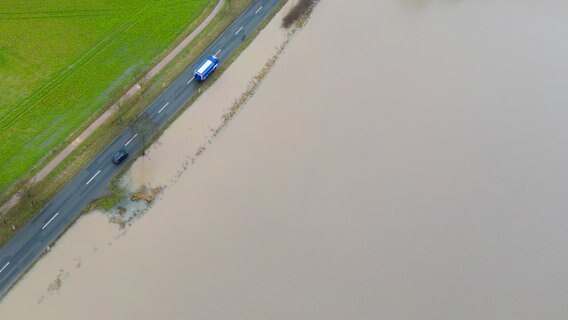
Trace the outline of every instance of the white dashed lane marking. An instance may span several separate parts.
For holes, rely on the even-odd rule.
[[[123,146],[128,146],[128,144],[130,144],[133,140],[134,139],[136,138],[138,134],[136,134]]]
[[[168,106],[169,104],[169,102],[167,102],[158,112],[158,114],[162,112],[162,110]]]
[[[58,211],[43,227],[42,226],[42,230],[43,230],[51,223],[53,219],[55,219],[59,213]]]
[[[86,184],[88,185],[101,171],[100,169],[99,172],[98,170],[96,174],[95,172],[95,175],[90,179],[89,180]]]

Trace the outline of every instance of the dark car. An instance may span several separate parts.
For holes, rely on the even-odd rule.
[[[112,160],[113,162],[114,163],[118,165],[126,159],[128,155],[128,153],[125,149],[121,149],[115,153]]]

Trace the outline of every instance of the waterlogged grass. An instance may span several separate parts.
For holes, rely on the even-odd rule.
[[[0,4],[0,194],[29,171],[35,164],[76,130],[83,125],[87,119],[97,113],[114,98],[144,70],[148,69],[152,61],[185,32],[188,25],[208,7],[213,5],[214,0],[91,0],[87,1],[71,0],[2,0]]]

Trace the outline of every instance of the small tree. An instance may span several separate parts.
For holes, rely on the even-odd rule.
[[[147,113],[143,113],[142,115],[137,118],[134,122],[132,126],[134,131],[142,141],[143,155],[145,155],[145,151],[151,141],[151,137],[152,138],[156,131],[157,125],[150,118]]]
[[[124,120],[124,112],[122,106],[122,102],[119,102],[116,107],[116,108],[113,120],[112,121],[113,124],[118,126],[122,125],[122,124]]]
[[[24,187],[22,191],[22,195],[23,199],[31,205],[31,207],[35,209],[36,202],[34,193],[32,189],[32,185],[31,183],[27,183]]]

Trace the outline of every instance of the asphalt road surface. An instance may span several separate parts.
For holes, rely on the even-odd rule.
[[[101,195],[112,178],[118,173],[122,166],[127,165],[142,151],[143,140],[148,141],[152,135],[165,125],[184,104],[193,96],[200,86],[199,82],[193,78],[194,70],[207,56],[214,54],[220,58],[220,64],[237,49],[243,40],[243,35],[248,34],[258,26],[278,4],[280,0],[255,0],[196,61],[191,64],[156,100],[152,102],[136,121],[111,142],[106,148],[67,185],[25,226],[0,250],[0,298],[4,296],[17,279],[30,267],[47,248],[77,217],[83,208]],[[119,166],[112,164],[112,154],[124,147],[131,155]]]

